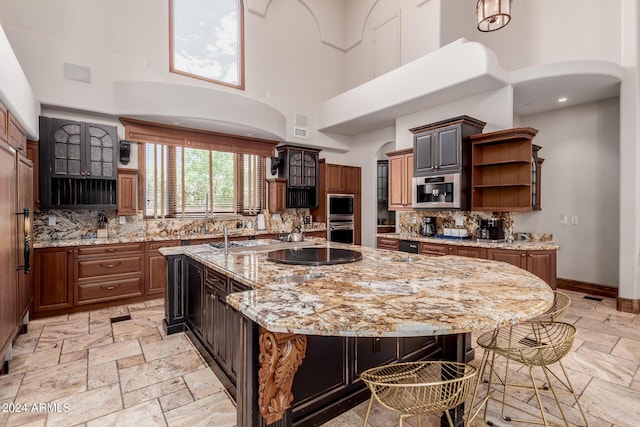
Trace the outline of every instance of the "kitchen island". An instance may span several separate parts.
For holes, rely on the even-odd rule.
[[[534,275],[506,263],[452,256],[434,258],[365,247],[324,244],[323,248],[347,248],[362,253],[362,260],[340,265],[294,266],[269,261],[266,252],[250,252],[226,255],[205,245],[161,250],[169,260],[169,282],[166,305],[165,327],[170,332],[181,330],[184,324],[207,349],[235,387],[239,426],[287,425],[317,425],[367,398],[367,392],[358,376],[364,369],[389,362],[422,359],[440,359],[466,361],[472,358],[470,332],[523,321],[542,313],[552,302],[553,294],[549,286]],[[458,424],[462,424],[462,407],[453,414]]]

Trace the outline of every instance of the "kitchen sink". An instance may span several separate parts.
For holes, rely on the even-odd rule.
[[[234,254],[244,254],[249,253],[269,251],[281,249],[296,248],[313,246],[316,244],[315,240],[305,240],[298,242],[286,242],[276,239],[257,239],[253,240],[229,241],[229,253]],[[224,242],[215,242],[209,244],[211,247],[220,251],[224,251]]]

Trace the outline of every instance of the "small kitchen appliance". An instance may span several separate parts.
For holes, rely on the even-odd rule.
[[[420,228],[420,234],[423,236],[427,237],[431,237],[435,236],[436,232],[436,217],[423,217],[422,220],[422,224]]]
[[[483,219],[479,220],[479,240],[495,242],[504,242],[504,222],[505,221],[493,218],[488,219]]]

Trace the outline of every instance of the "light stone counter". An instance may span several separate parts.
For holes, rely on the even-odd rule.
[[[488,248],[494,248],[520,250],[556,250],[561,247],[553,242],[541,241],[525,241],[503,242],[495,243],[483,241],[479,241],[475,239],[458,239],[434,238],[398,233],[378,233],[375,237],[380,237],[399,240],[408,240],[422,242],[464,246]]]
[[[363,252],[363,259],[354,263],[311,267],[286,265],[267,261],[265,252],[241,255],[224,255],[206,245],[166,248],[160,250],[165,255],[185,254],[207,266],[251,287],[252,291],[229,295],[227,302],[257,324],[272,332],[308,335],[404,337],[462,333],[493,328],[526,320],[544,312],[553,302],[552,288],[536,276],[509,264],[488,260],[454,256],[432,257],[364,247],[329,244],[333,247],[349,248]],[[276,282],[276,277],[306,273],[321,273],[323,277],[297,284]]]

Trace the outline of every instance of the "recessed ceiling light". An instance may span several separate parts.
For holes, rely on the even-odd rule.
[[[569,99],[566,97],[561,97],[557,99],[559,100],[558,101],[559,103],[563,103],[567,101]]]

